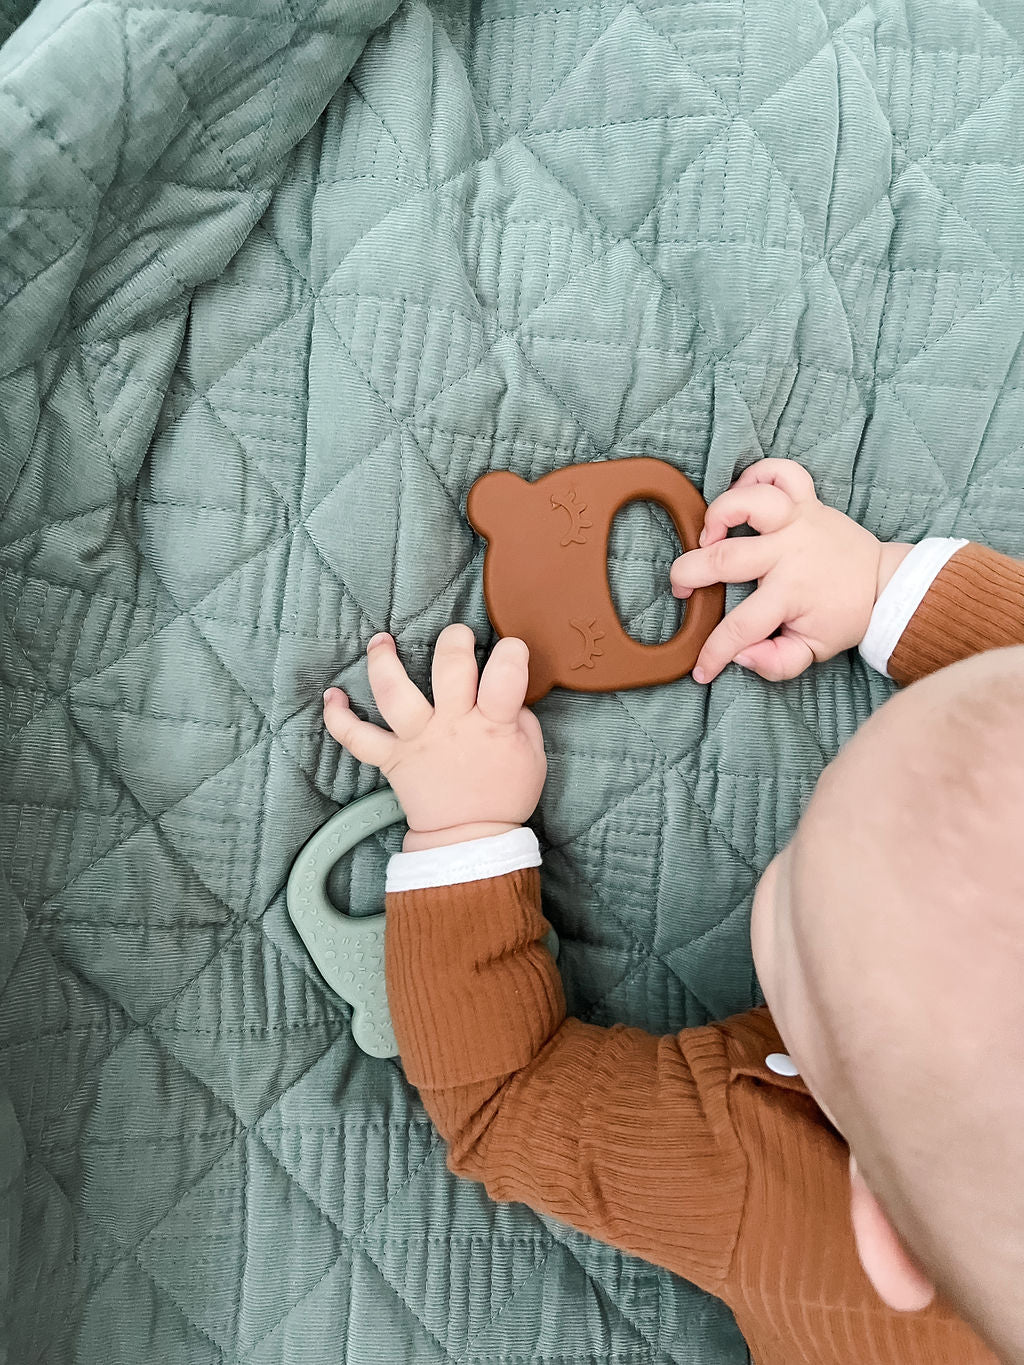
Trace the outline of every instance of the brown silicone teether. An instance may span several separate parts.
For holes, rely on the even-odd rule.
[[[716,585],[696,590],[687,602],[683,626],[667,643],[649,646],[635,640],[623,629],[612,598],[607,573],[608,539],[615,514],[630,501],[649,500],[664,506],[671,516],[684,549],[695,549],[707,506],[693,484],[675,467],[654,458],[632,458],[564,467],[530,483],[509,472],[490,472],[475,482],[468,496],[467,514],[472,525],[488,542],[484,568],[484,591],[489,617],[499,635],[523,638],[530,648],[530,681],[526,701],[531,705],[556,685],[580,691],[608,691],[653,685],[673,680],[691,671],[704,642],[724,612],[724,586]]]

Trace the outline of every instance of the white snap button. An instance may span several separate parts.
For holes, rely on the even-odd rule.
[[[796,1077],[800,1074],[798,1069],[790,1056],[784,1053],[774,1053],[768,1055],[765,1060],[767,1067],[776,1074],[784,1076]]]

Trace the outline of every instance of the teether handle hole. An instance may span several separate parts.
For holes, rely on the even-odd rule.
[[[620,508],[613,520],[608,540],[608,582],[613,603],[624,631],[641,644],[653,645],[668,642],[681,628],[686,604],[670,594],[669,575],[671,562],[683,552],[672,519],[660,503],[636,498]]]

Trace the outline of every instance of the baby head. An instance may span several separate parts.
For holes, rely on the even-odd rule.
[[[770,865],[755,894],[752,934],[756,965],[776,1024],[807,1085],[851,1147],[851,1212],[862,1264],[883,1298],[897,1309],[922,1308],[936,1286],[1008,1362],[1024,1362],[1024,893],[1024,651],[1023,647],[980,655],[937,673],[893,698],[862,727],[823,776],[791,843]]]

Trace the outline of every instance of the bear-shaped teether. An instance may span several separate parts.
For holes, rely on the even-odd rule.
[[[475,530],[488,541],[484,567],[484,592],[489,617],[498,635],[522,637],[530,648],[530,679],[526,702],[531,705],[556,685],[579,691],[608,691],[646,686],[674,680],[691,671],[702,645],[724,612],[724,585],[697,589],[687,602],[682,628],[667,642],[649,647],[634,639],[623,629],[612,598],[607,571],[608,540],[615,514],[630,501],[651,500],[663,506],[671,515],[684,550],[696,548],[707,504],[692,483],[675,467],[652,457],[570,465],[530,483],[509,472],[490,472],[474,482],[467,500],[467,515]]]

